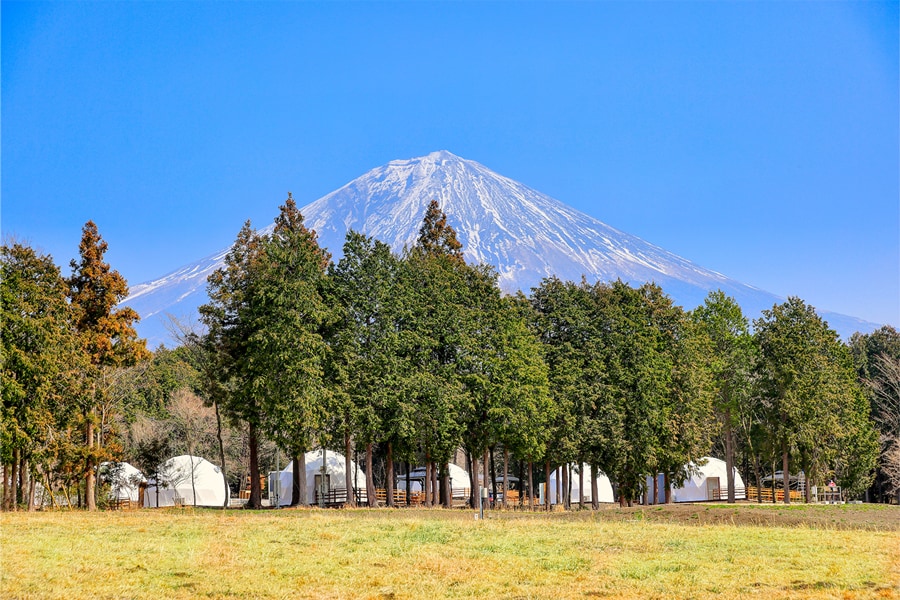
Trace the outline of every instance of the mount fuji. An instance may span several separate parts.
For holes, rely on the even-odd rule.
[[[428,202],[436,198],[462,243],[467,261],[494,265],[498,273],[500,286],[505,292],[528,291],[551,274],[565,280],[622,280],[635,285],[652,280],[687,310],[701,304],[708,292],[719,288],[736,299],[750,319],[783,299],[700,266],[634,236],[615,229],[548,196],[494,172],[480,164],[440,150],[419,158],[393,161],[372,170],[301,209],[307,226],[318,233],[319,243],[339,259],[347,230],[351,228],[389,244],[396,253],[414,244]],[[122,304],[133,307],[143,318],[137,329],[153,345],[167,342],[167,313],[180,318],[196,317],[198,307],[206,301],[206,278],[222,264],[228,248],[152,281],[136,285]],[[819,312],[844,339],[856,331],[872,332],[878,325],[842,314]]]

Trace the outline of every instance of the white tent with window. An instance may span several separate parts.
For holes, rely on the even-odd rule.
[[[697,462],[703,463],[701,467],[692,461],[688,466],[692,474],[680,487],[672,486],[672,498],[674,502],[691,502],[727,500],[727,470],[725,461],[711,457],[704,457]],[[734,467],[735,493],[735,498],[739,500],[746,499],[746,491],[744,482],[738,470]],[[665,503],[664,476],[660,474],[658,478],[658,503]],[[651,495],[652,478],[648,477],[647,484]]]
[[[571,468],[571,504],[578,504],[580,491],[579,486],[579,472],[583,469],[583,478],[584,488],[583,493],[584,503],[592,503],[591,470],[590,465],[572,463]],[[600,471],[596,477],[599,503],[613,503],[615,500],[611,483],[608,477]],[[561,471],[557,469],[551,472],[550,483],[550,504],[557,504],[556,486],[557,476]],[[535,493],[543,493],[539,488]]]
[[[180,505],[189,506],[222,507],[230,498],[224,474],[220,468],[201,457],[182,455],[170,459],[161,465],[158,475],[159,486],[156,479],[150,479],[144,493],[144,507],[160,507]]]
[[[110,485],[109,500],[138,502],[140,498],[140,485],[146,482],[146,478],[137,468],[126,462],[105,462],[100,465],[99,473],[101,481]]]
[[[274,503],[274,496],[276,489],[275,483],[279,481],[280,487],[278,502],[278,506],[286,506],[291,504],[293,493],[293,462],[289,460],[284,470],[270,473],[269,478],[269,490],[270,502]],[[346,489],[346,479],[345,456],[339,453],[328,450],[325,452],[326,472],[326,479],[325,483],[328,490]],[[307,500],[308,504],[314,504],[316,497],[316,490],[321,481],[323,457],[323,451],[319,449],[305,454]],[[353,485],[364,502],[366,494],[365,474],[356,462],[351,460],[351,474]]]

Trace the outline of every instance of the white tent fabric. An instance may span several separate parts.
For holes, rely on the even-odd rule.
[[[694,462],[688,464],[693,474],[679,487],[672,486],[672,498],[674,502],[692,502],[716,500],[716,490],[718,490],[718,499],[727,499],[727,470],[725,461],[711,457],[705,457],[699,461],[706,463],[699,467]],[[746,494],[744,482],[738,470],[734,468],[736,499],[746,499]],[[658,503],[665,503],[664,477],[660,474],[658,478]],[[648,477],[646,481],[652,495],[652,478]]]
[[[713,492],[718,486],[720,497],[727,498],[727,470],[725,461],[710,457],[703,457],[706,463],[699,468],[699,473],[695,473],[678,488],[673,488],[673,498],[675,502],[705,501],[713,499]],[[735,490],[745,490],[745,485],[738,471],[734,467]],[[744,491],[736,493],[736,499],[745,499],[746,495]],[[697,467],[692,462],[691,467]]]
[[[346,487],[345,455],[331,451],[326,451],[326,471],[328,475],[331,489],[342,489]],[[321,474],[323,450],[319,449],[305,454],[306,477],[307,487],[307,502],[311,504],[315,502],[315,476]],[[280,483],[279,506],[286,506],[291,504],[293,493],[293,462],[289,461],[287,467],[279,473],[278,479]],[[365,496],[365,475],[363,471],[355,462],[351,460],[351,467],[354,487]]]
[[[144,507],[157,507],[157,496],[159,507],[174,506],[176,498],[182,499],[185,506],[222,507],[231,495],[226,492],[226,484],[224,475],[219,467],[200,457],[185,455],[170,458],[161,466],[159,476],[160,485],[157,493],[156,481],[150,480],[144,494]],[[196,490],[196,499],[193,491]]]
[[[583,481],[584,483],[584,502],[588,503],[592,502],[591,473],[591,466],[586,464],[582,465],[572,463],[571,492],[571,502],[574,504],[578,503],[580,490],[579,489],[579,475],[578,471],[583,467],[584,471]],[[614,503],[614,497],[611,483],[608,477],[602,473],[598,473],[596,478],[598,490],[598,502],[605,503]],[[550,483],[550,500],[551,504],[557,504],[556,489],[557,469],[551,472]]]
[[[464,494],[469,490],[471,485],[469,473],[465,469],[451,462],[448,466],[451,489],[454,496],[459,496]],[[424,466],[415,468],[410,474],[411,478],[411,492],[417,492],[422,491],[422,481],[424,481],[426,471]],[[405,474],[397,476],[397,489],[405,491],[406,481]]]
[[[126,462],[105,462],[100,464],[100,475],[102,479],[110,484],[109,499],[114,500],[128,500],[134,502],[139,502],[139,490],[140,484],[146,482],[146,478],[137,468]]]

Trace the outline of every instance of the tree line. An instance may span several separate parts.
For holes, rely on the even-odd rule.
[[[304,453],[316,447],[340,449],[348,462],[346,488],[351,489],[350,459],[357,451],[364,454],[368,502],[374,504],[376,483],[387,489],[387,504],[393,504],[396,464],[425,464],[425,505],[451,504],[448,464],[460,447],[466,451],[474,496],[479,472],[485,482],[507,479],[514,464],[531,499],[536,485],[564,464],[588,465],[611,478],[620,502],[629,505],[648,493],[648,477],[663,473],[667,489],[689,477],[692,462],[712,453],[728,463],[728,500],[735,500],[732,465],[757,485],[779,465],[786,479],[801,469],[812,484],[834,478],[849,496],[863,495],[875,479],[879,501],[899,494],[897,412],[900,336],[889,326],[844,344],[811,307],[796,297],[765,311],[751,325],[735,301],[718,290],[691,312],[680,308],[655,284],[568,282],[550,276],[529,294],[503,295],[491,266],[466,264],[458,237],[435,201],[429,205],[415,245],[398,253],[380,241],[350,230],[338,262],[320,247],[289,194],[269,234],[257,232],[248,221],[208,285],[209,302],[199,308],[202,328],[176,327],[179,348],[148,353],[132,330],[137,314],[115,306],[126,295],[125,281],[102,260],[106,246],[91,222],[84,227],[80,262],[72,261],[72,276],[64,279],[51,259],[17,243],[2,247],[4,509],[23,502],[36,483],[62,494],[75,489],[75,505],[96,506],[95,473],[100,460],[130,459],[150,476],[176,446],[192,454],[199,448],[212,454],[240,485],[249,473],[251,507],[261,507],[261,455],[276,449],[293,461],[292,499],[301,504],[306,497]],[[377,483],[374,462],[384,465]],[[570,470],[562,469],[564,491]]]

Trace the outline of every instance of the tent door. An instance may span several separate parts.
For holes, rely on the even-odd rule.
[[[720,487],[720,479],[717,477],[708,477],[706,481],[707,481],[707,500],[721,500]]]
[[[325,474],[324,488],[322,482],[322,474],[318,472],[315,476],[315,488],[317,495],[317,499],[319,494],[327,498],[331,490],[330,479],[330,474]]]

